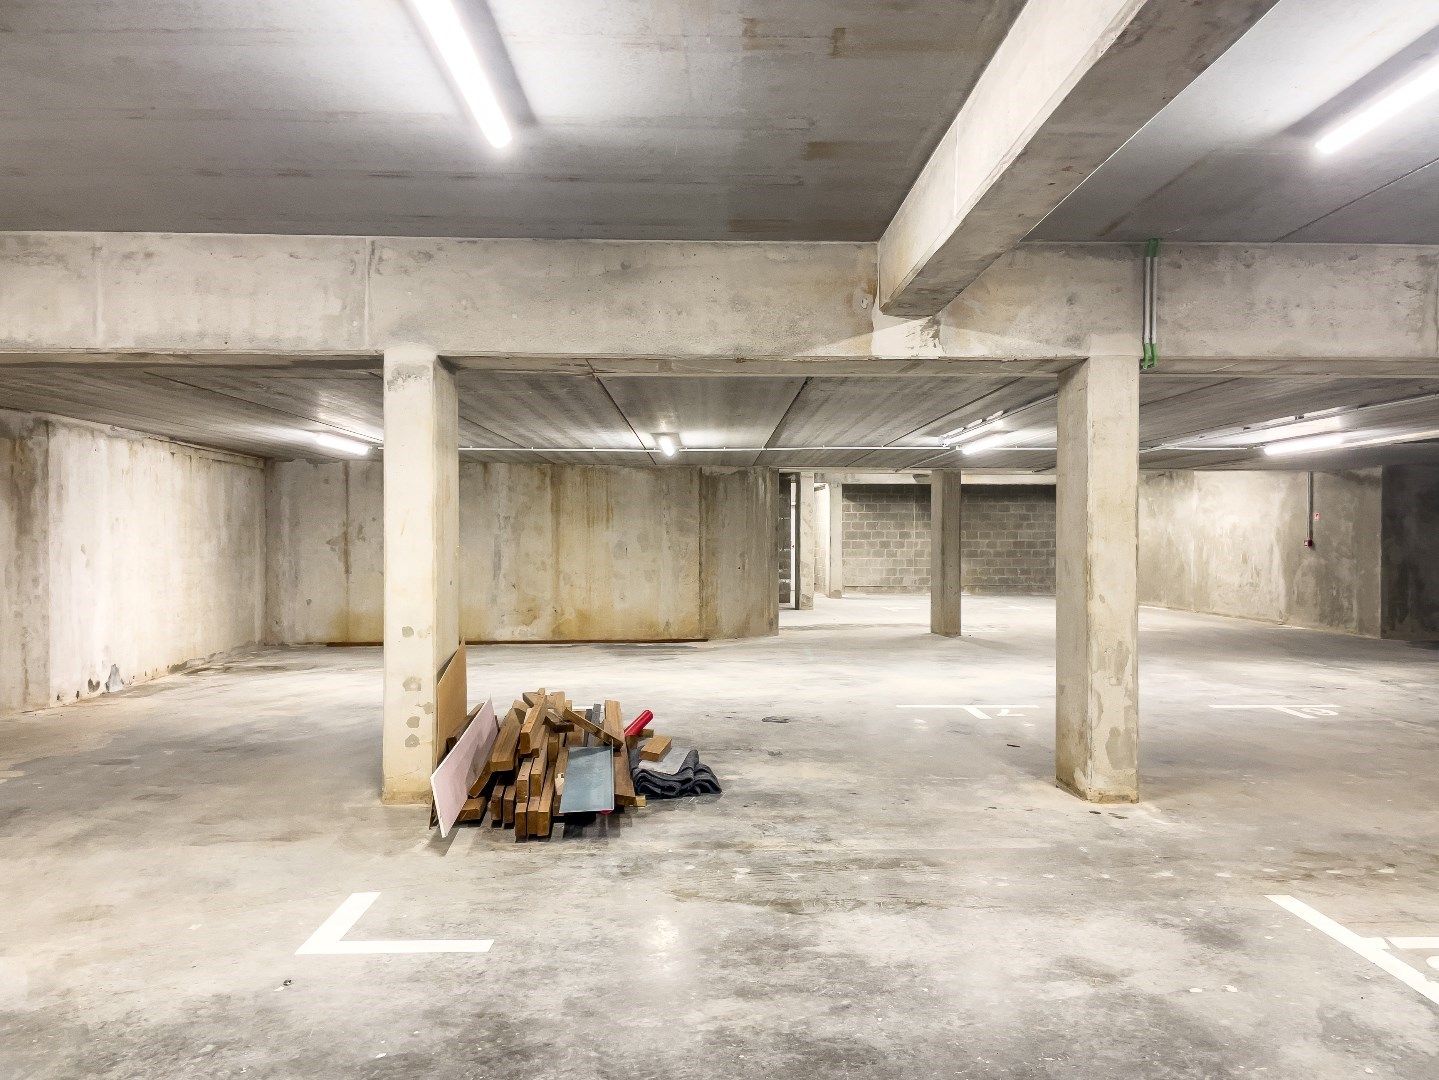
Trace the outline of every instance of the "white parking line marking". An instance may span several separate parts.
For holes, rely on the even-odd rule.
[[[1337,716],[1339,707],[1331,704],[1306,704],[1288,705],[1272,703],[1227,703],[1223,704],[1210,704],[1211,709],[1228,710],[1271,710],[1299,718],[1310,719],[1325,716]]]
[[[1392,947],[1402,950],[1427,951],[1439,951],[1439,937],[1391,937],[1387,940]]]
[[[490,951],[493,941],[480,939],[434,940],[342,940],[378,897],[380,893],[356,893],[347,898],[296,951],[296,955],[426,954],[431,953],[484,953]]]
[[[1395,977],[1435,1004],[1439,1004],[1439,985],[1387,951],[1373,939],[1360,936],[1295,898],[1285,895],[1267,895],[1268,899],[1300,918],[1315,928]]]

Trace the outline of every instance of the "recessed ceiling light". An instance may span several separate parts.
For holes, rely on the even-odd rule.
[[[444,63],[469,112],[491,145],[498,149],[508,145],[512,138],[511,129],[473,45],[451,0],[409,0]]]
[[[309,436],[316,445],[326,449],[358,457],[368,456],[372,448],[371,445],[360,441],[322,432],[309,432]]]
[[[1334,153],[1422,101],[1439,90],[1439,62],[1434,62],[1391,89],[1379,95],[1353,115],[1330,129],[1314,144],[1321,155]]]

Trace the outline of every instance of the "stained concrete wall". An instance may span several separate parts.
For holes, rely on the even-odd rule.
[[[688,640],[773,634],[777,617],[773,588],[777,568],[771,521],[775,478],[769,470],[674,468],[654,469],[463,462],[460,475],[461,631],[469,641]],[[378,462],[329,463],[278,461],[268,464],[267,500],[269,527],[266,638],[275,643],[379,641],[383,606],[383,493]]]
[[[1383,505],[1382,636],[1411,640],[1439,641],[1439,467],[1431,465],[1387,466],[1383,471]]]
[[[160,675],[184,663],[259,641],[262,629],[264,553],[264,473],[258,460],[196,449],[129,432],[64,421],[9,414],[0,431],[0,537],[5,543],[3,655],[0,659],[0,712],[75,700]]]
[[[753,468],[704,468],[700,472],[701,538],[700,612],[703,635],[710,639],[730,639],[770,635],[778,633],[778,608],[774,588],[780,554],[773,540],[772,508],[776,497],[777,475],[773,470]]]
[[[266,504],[265,641],[270,642],[380,642],[383,638],[383,471],[379,461],[347,462],[270,461],[266,463]]]
[[[1372,636],[1380,635],[1381,472],[1374,470],[1315,474],[1315,548],[1306,548],[1307,474],[1295,472],[1161,472],[1140,474],[1140,603]]]

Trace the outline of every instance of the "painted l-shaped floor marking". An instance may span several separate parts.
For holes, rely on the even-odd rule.
[[[1435,1004],[1439,1004],[1439,983],[1430,979],[1388,951],[1379,939],[1362,937],[1295,898],[1285,895],[1267,895],[1268,899],[1305,921],[1310,925],[1395,977]]]
[[[381,894],[377,893],[354,893],[344,901],[296,951],[296,955],[428,954],[437,953],[484,953],[490,951],[493,941],[486,939],[418,940],[342,940]]]

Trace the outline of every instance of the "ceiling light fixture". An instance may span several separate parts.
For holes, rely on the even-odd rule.
[[[1327,155],[1336,152],[1422,101],[1439,90],[1439,62],[1433,62],[1390,90],[1381,94],[1352,116],[1333,127],[1316,142],[1315,147],[1319,153]]]
[[[309,437],[317,446],[330,450],[358,457],[368,456],[372,448],[371,445],[360,441],[322,432],[309,432]]]
[[[511,128],[452,0],[410,0],[412,6],[444,63],[468,110],[490,144],[497,149],[505,147],[512,139]]]
[[[1336,433],[1319,435],[1268,443],[1264,445],[1264,453],[1269,456],[1279,456],[1320,451],[1344,446],[1348,440],[1345,435]]]
[[[956,446],[974,439],[990,431],[1002,430],[1003,426],[1000,422],[1004,415],[1004,411],[1000,411],[941,436],[939,441],[945,446]]]
[[[962,455],[968,456],[983,453],[1010,443],[1018,436],[1017,432],[1000,431],[996,433],[966,444],[961,449]]]
[[[656,446],[665,457],[674,458],[682,445],[678,437],[670,433],[657,433],[653,437]]]

